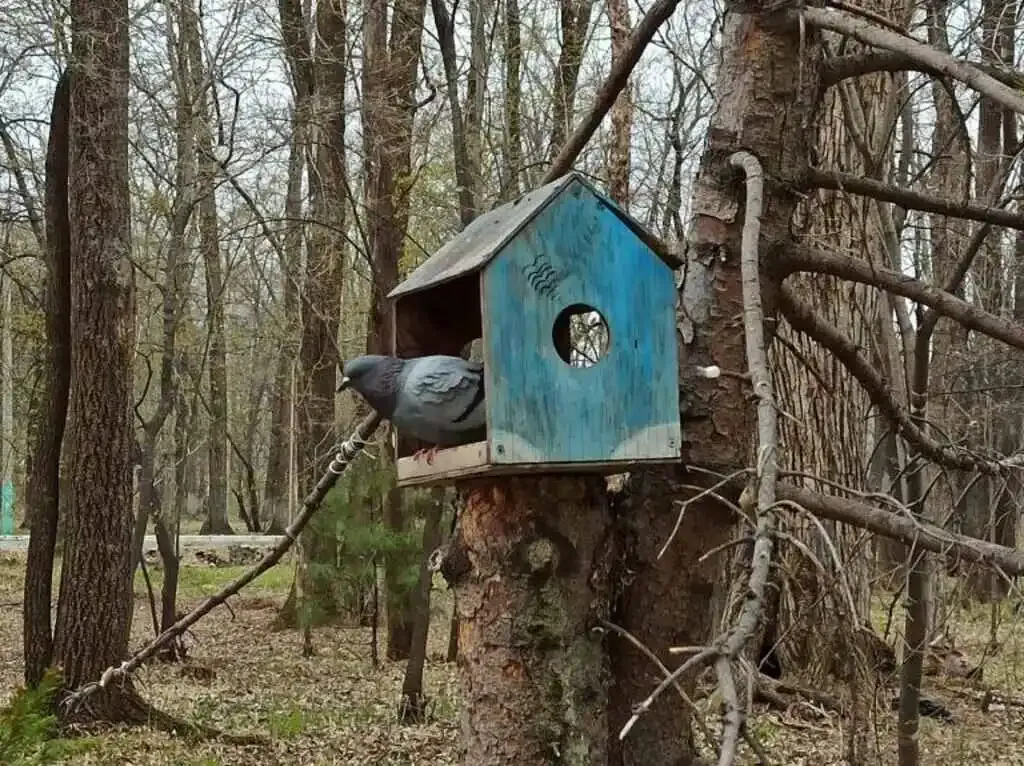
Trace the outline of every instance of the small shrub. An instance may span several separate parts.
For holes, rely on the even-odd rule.
[[[17,691],[8,706],[0,711],[0,764],[7,766],[41,766],[54,763],[94,747],[96,743],[88,738],[70,740],[57,738],[58,728],[54,708],[54,701],[63,681],[57,669],[49,669],[37,687],[31,689],[23,688]]]

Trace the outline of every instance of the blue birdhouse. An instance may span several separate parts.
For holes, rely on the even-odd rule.
[[[397,473],[399,485],[427,484],[474,476],[542,472],[620,472],[644,464],[679,461],[681,445],[675,307],[674,262],[640,224],[578,174],[572,173],[480,216],[421,265],[388,295],[393,299],[394,355],[405,358],[439,354],[466,356],[471,343],[478,340],[485,381],[486,440],[440,450],[431,462],[407,457],[415,445],[399,441]]]

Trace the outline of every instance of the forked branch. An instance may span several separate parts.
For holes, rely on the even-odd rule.
[[[817,27],[839,33],[865,44],[904,55],[909,59],[963,83],[997,103],[1024,115],[1024,96],[983,71],[979,67],[956,58],[931,46],[907,36],[896,33],[832,8],[806,7],[799,11],[804,21]]]

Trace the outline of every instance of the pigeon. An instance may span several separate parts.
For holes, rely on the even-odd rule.
[[[406,359],[382,355],[362,355],[344,364],[338,391],[353,388],[383,417],[389,419],[401,434],[433,444],[431,448],[417,451],[413,458],[419,459],[424,453],[430,465],[439,447],[447,447],[484,440],[485,436],[484,378],[482,364],[453,356],[435,355]]]

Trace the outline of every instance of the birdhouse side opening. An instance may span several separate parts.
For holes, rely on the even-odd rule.
[[[482,362],[480,344],[482,333],[482,316],[479,272],[474,272],[436,286],[398,297],[393,304],[394,317],[392,346],[395,355],[401,358],[413,358],[437,354],[460,357]],[[486,463],[486,440],[465,445],[440,449],[429,464],[422,458],[415,460],[411,457],[416,451],[434,446],[397,432],[396,455],[398,462],[398,480],[400,485],[427,483],[427,479],[435,474],[444,474],[453,462],[462,465],[467,462]]]

